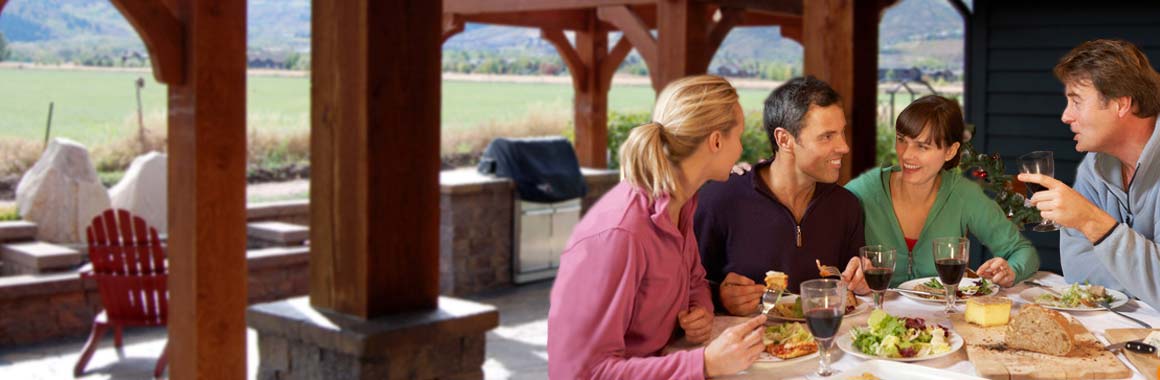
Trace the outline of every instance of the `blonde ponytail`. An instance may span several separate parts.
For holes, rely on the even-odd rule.
[[[667,85],[658,97],[653,113],[653,122],[633,128],[620,150],[621,179],[647,192],[654,197],[664,194],[674,194],[680,192],[680,174],[676,165],[692,154],[708,135],[716,131],[726,132],[737,123],[734,107],[738,102],[737,92],[724,78],[708,75],[700,75],[680,79]]]

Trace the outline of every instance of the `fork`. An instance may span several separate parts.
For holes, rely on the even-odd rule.
[[[1140,320],[1115,310],[1111,308],[1109,303],[1104,300],[1096,300],[1097,305],[1104,309],[1134,322],[1146,328],[1150,329],[1154,328],[1150,325]],[[1041,288],[1057,296],[1061,296],[1061,294],[1052,288],[1032,280],[1028,280],[1023,282],[1032,286]]]

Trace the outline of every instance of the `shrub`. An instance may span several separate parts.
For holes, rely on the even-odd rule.
[[[608,119],[608,147],[610,154],[609,169],[619,169],[619,149],[627,138],[631,128],[650,122],[650,113],[645,112],[639,113],[621,113],[612,111]],[[746,116],[746,126],[741,137],[743,148],[741,157],[739,161],[753,163],[772,156],[772,150],[761,124],[761,113],[752,113]]]
[[[20,175],[34,164],[39,158],[43,150],[43,144],[29,140],[10,138],[0,138],[0,177],[12,175]]]

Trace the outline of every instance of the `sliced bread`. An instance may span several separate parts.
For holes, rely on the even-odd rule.
[[[1008,324],[1005,333],[1005,343],[1008,348],[1024,350],[1059,356],[1065,356],[1073,350],[1075,346],[1074,338],[1068,328],[1070,323],[1068,319],[1057,311],[1047,309],[1035,304],[1025,304]]]

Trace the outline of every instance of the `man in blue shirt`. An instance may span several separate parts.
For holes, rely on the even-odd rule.
[[[1056,77],[1064,83],[1068,102],[1061,119],[1075,133],[1076,151],[1088,152],[1078,169],[1074,189],[1046,176],[1021,174],[1019,180],[1044,185],[1048,190],[1035,193],[1031,201],[1041,212],[1042,217],[1065,227],[1060,234],[1060,253],[1065,277],[1069,283],[1089,282],[1125,292],[1156,308],[1160,308],[1160,251],[1154,235],[1160,225],[1160,135],[1157,131],[1157,116],[1160,112],[1160,77],[1140,50],[1128,42],[1115,40],[1094,40],[1080,45],[1063,57],[1054,69]]]

